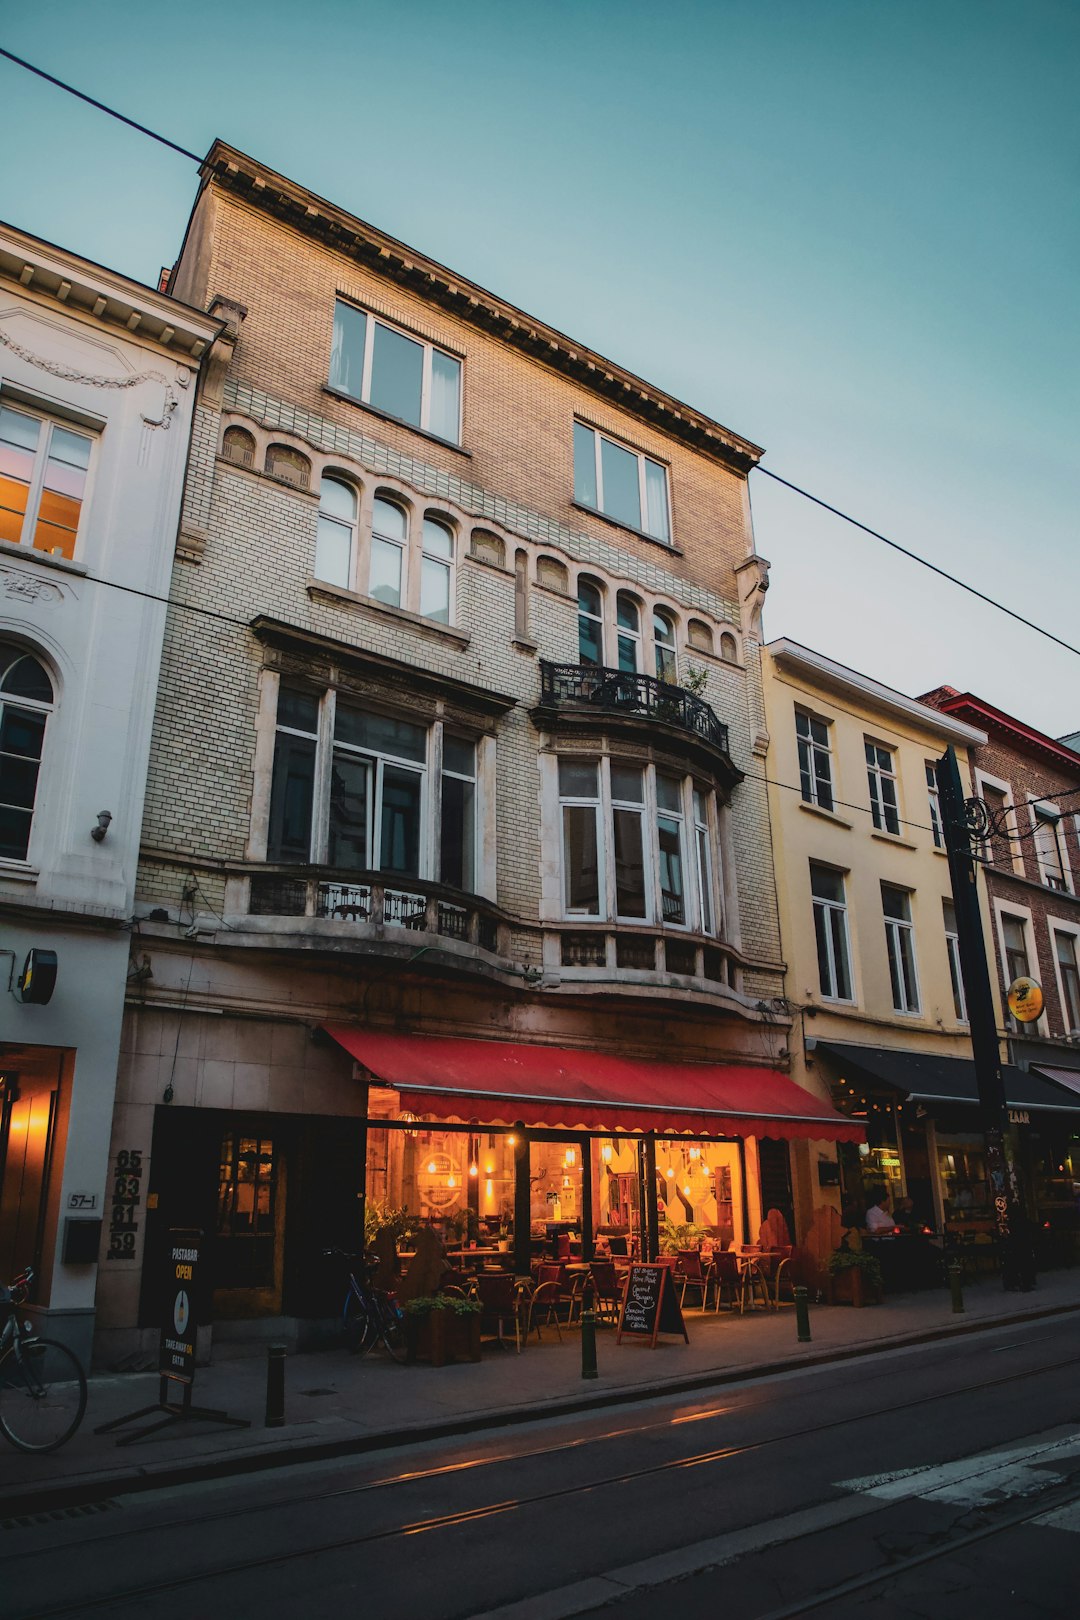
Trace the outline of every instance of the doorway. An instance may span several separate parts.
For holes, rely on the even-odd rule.
[[[242,1318],[281,1314],[286,1192],[285,1160],[275,1135],[264,1130],[227,1125],[222,1134],[219,1161],[213,1305],[215,1318]]]

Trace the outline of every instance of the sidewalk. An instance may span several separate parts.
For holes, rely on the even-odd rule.
[[[95,1426],[157,1401],[156,1374],[93,1376],[84,1424],[67,1446],[53,1456],[33,1457],[17,1453],[0,1438],[0,1518],[102,1501],[113,1495],[369,1450],[676,1392],[706,1388],[795,1367],[838,1360],[1016,1321],[1080,1310],[1080,1270],[1046,1274],[1033,1294],[1005,1294],[995,1278],[965,1289],[965,1314],[953,1315],[948,1290],[904,1296],[870,1308],[820,1307],[811,1310],[811,1344],[797,1344],[794,1309],[738,1315],[686,1312],[690,1344],[662,1339],[655,1350],[627,1340],[617,1347],[613,1330],[597,1333],[599,1378],[584,1382],[580,1375],[580,1335],[574,1328],[558,1344],[551,1329],[520,1355],[492,1346],[477,1364],[397,1367],[380,1350],[359,1361],[343,1350],[297,1354],[286,1361],[286,1426],[274,1429],[264,1427],[266,1363],[261,1356],[223,1361],[197,1372],[192,1402],[250,1420],[249,1429],[227,1429],[209,1422],[177,1426],[118,1449],[117,1434],[95,1435]]]

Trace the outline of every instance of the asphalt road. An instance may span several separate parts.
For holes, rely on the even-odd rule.
[[[786,1615],[939,1616],[951,1619],[1072,1615],[1077,1603],[1071,1577],[1080,1544],[1080,1397],[1076,1376],[1080,1323],[1071,1315],[721,1389],[714,1396],[660,1400],[352,1459],[119,1498],[90,1512],[68,1511],[0,1529],[0,1610],[7,1620],[104,1615],[113,1620],[213,1620],[227,1616],[384,1617],[388,1620],[541,1620],[602,1611],[617,1620],[777,1620]]]

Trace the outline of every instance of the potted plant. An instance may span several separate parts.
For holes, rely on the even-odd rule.
[[[841,1248],[833,1252],[828,1263],[830,1303],[849,1303],[857,1307],[881,1302],[882,1295],[882,1275],[879,1260],[865,1252]]]
[[[680,1251],[699,1247],[703,1238],[707,1235],[706,1228],[692,1223],[675,1223],[665,1216],[659,1235],[659,1245],[661,1253],[673,1255]]]
[[[479,1300],[439,1294],[419,1297],[406,1302],[404,1308],[409,1362],[427,1361],[434,1367],[442,1366],[448,1361],[480,1361],[480,1332],[482,1305]]]
[[[368,1199],[365,1205],[365,1246],[371,1248],[379,1231],[389,1230],[393,1236],[396,1248],[409,1245],[421,1221],[404,1207],[395,1207],[386,1202],[376,1199]]]

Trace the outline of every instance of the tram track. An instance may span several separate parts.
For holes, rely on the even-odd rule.
[[[522,1496],[505,1496],[489,1502],[367,1531],[326,1538],[299,1548],[226,1561],[180,1575],[158,1574],[152,1582],[139,1582],[95,1596],[86,1596],[27,1611],[20,1620],[49,1620],[113,1608],[218,1581],[380,1543],[430,1534],[486,1519],[495,1518],[693,1468],[716,1465],[865,1421],[984,1392],[1065,1369],[1076,1370],[1073,1356],[977,1381],[856,1412],[737,1445],[717,1447]],[[303,1498],[306,1507],[430,1480],[581,1449],[607,1441],[678,1426],[669,1419],[535,1447],[412,1470]],[[171,1534],[176,1530],[287,1511],[293,1504],[286,1499],[233,1509],[189,1515],[141,1530],[133,1525],[49,1547],[50,1558],[74,1549],[81,1553],[130,1534]],[[10,1552],[5,1561],[9,1569],[19,1559],[40,1557],[40,1549]],[[731,1408],[712,1409],[700,1415],[701,1421],[726,1415]],[[899,1564],[869,1581],[873,1585],[888,1577]]]

